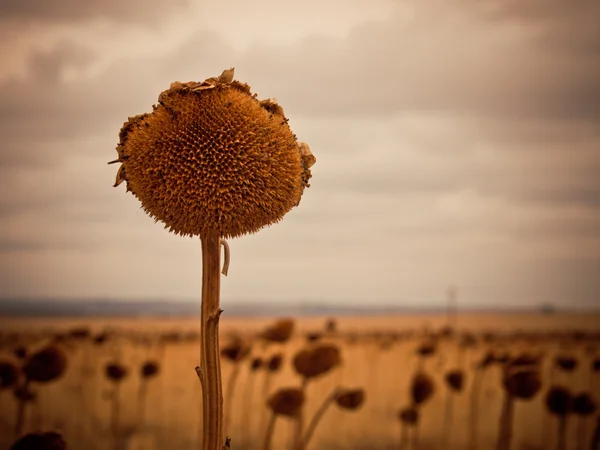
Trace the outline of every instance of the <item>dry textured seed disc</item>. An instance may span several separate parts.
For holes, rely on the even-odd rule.
[[[271,372],[276,372],[281,368],[283,361],[283,355],[281,354],[276,354],[271,357],[266,365],[268,371]]]
[[[29,380],[41,383],[53,381],[61,377],[64,373],[67,367],[67,359],[65,353],[57,347],[50,346],[42,349],[30,356],[23,368],[23,372]]]
[[[416,373],[412,379],[410,391],[412,399],[414,405],[420,405],[424,403],[434,394],[435,390],[435,386],[431,377],[424,373]]]
[[[398,412],[398,417],[402,423],[409,425],[414,425],[418,423],[419,417],[419,413],[417,408],[413,406],[402,409]]]
[[[304,392],[298,388],[281,388],[267,399],[267,406],[276,414],[291,417],[296,417],[299,413],[305,399]]]
[[[560,416],[565,416],[571,412],[573,407],[573,397],[570,392],[566,387],[554,386],[548,390],[545,401],[547,409],[550,413]]]
[[[260,337],[266,341],[282,343],[287,342],[291,338],[294,328],[295,323],[293,319],[280,319],[272,325],[268,327],[261,333]]]
[[[10,361],[0,361],[0,390],[10,388],[16,384],[19,378],[20,374],[20,370],[17,365]]]
[[[462,371],[458,370],[452,370],[447,372],[445,376],[445,380],[449,388],[453,391],[458,392],[462,391],[464,384],[464,375]]]
[[[158,375],[160,370],[160,366],[157,362],[151,361],[147,361],[142,365],[140,370],[140,374],[142,378],[150,378],[154,377]]]
[[[355,410],[360,408],[364,402],[365,398],[365,393],[363,389],[348,389],[343,391],[339,392],[335,399],[338,406],[344,409]]]
[[[503,382],[505,390],[509,393],[510,396],[523,400],[529,400],[536,396],[542,385],[540,373],[538,370],[526,368],[527,369],[519,370],[506,371]]]
[[[125,181],[128,188],[140,201],[144,210],[174,233],[187,236],[214,234],[227,238],[255,232],[282,219],[285,214],[298,204],[311,176],[310,168],[316,162],[307,145],[299,142],[291,130],[282,108],[272,99],[260,101],[251,93],[248,85],[233,80],[233,68],[216,78],[212,78],[200,83],[174,83],[159,96],[159,105],[155,105],[153,112],[132,117],[122,127],[117,148],[119,167],[115,187]]]
[[[110,363],[105,366],[105,374],[108,379],[113,382],[119,382],[123,380],[128,374],[128,369],[118,363]]]
[[[46,433],[31,433],[24,436],[17,440],[10,448],[10,450],[67,450],[67,444],[59,433],[53,432],[48,432]]]
[[[318,377],[330,371],[342,363],[340,351],[338,347],[332,344],[320,344],[322,345],[301,350],[297,352],[292,361],[295,371],[306,379],[310,379]]]

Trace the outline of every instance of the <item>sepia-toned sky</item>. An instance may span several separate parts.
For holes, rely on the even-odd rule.
[[[159,93],[175,81],[201,81],[233,66],[237,80],[249,83],[260,98],[274,97],[281,103],[299,140],[309,143],[318,161],[301,204],[276,225],[230,242],[232,257],[229,276],[222,280],[222,302],[248,300],[296,301],[305,299],[353,303],[444,304],[447,285],[456,284],[461,305],[535,305],[545,302],[578,307],[600,306],[600,32],[598,0],[351,0],[257,1],[67,0],[3,0],[0,4],[0,259],[0,297],[198,298],[201,284],[201,257],[199,240],[174,236],[150,219],[123,185],[113,188],[117,167],[106,162],[115,158],[119,129],[129,116],[151,111]]]

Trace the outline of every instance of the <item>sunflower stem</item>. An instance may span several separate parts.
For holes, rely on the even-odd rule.
[[[200,352],[201,370],[196,372],[201,376],[203,407],[203,429],[202,450],[220,450],[224,447],[223,432],[223,399],[219,353],[219,341],[218,330],[219,318],[222,311],[220,307],[220,254],[221,240],[217,234],[201,235],[202,261],[202,292],[201,315],[201,345]]]
[[[277,415],[273,412],[271,415],[266,428],[264,442],[263,446],[263,450],[270,450],[271,448],[271,443],[274,431]]]
[[[314,415],[302,438],[302,449],[306,448],[310,440],[313,435],[316,428],[324,414],[328,408],[333,402],[336,398],[339,392],[339,388],[335,387],[332,391],[326,398],[321,405]]]

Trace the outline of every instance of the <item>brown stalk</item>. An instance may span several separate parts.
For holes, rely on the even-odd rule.
[[[269,391],[271,386],[273,375],[280,370],[282,363],[283,359],[281,354],[275,354],[265,362],[265,374],[263,379],[262,394],[262,398],[265,399],[269,397]],[[261,431],[267,427],[267,417],[268,411],[266,411],[262,417],[260,429]]]
[[[567,421],[567,415],[563,415],[559,417],[558,430],[557,450],[566,450],[566,443]]]
[[[148,360],[140,366],[138,394],[138,422],[141,427],[144,427],[146,418],[146,400],[148,392],[148,384],[149,380],[158,376],[160,370],[160,366],[156,361]]]
[[[594,433],[591,441],[590,448],[592,450],[600,450],[600,418],[599,416],[596,420],[596,424],[594,429]]]
[[[408,427],[405,423],[401,423],[401,430],[400,439],[399,450],[403,450],[408,447],[409,443],[408,432]]]
[[[235,361],[233,369],[227,383],[227,387],[225,397],[224,419],[223,423],[223,427],[225,430],[229,430],[232,414],[232,407],[233,395],[237,379],[238,379],[241,367],[241,363]]]
[[[445,415],[444,426],[442,438],[442,450],[447,450],[451,436],[452,421],[453,405],[453,400],[454,394],[451,390],[447,390],[446,394]]]
[[[573,412],[574,400],[573,396],[567,388],[559,386],[553,386],[548,391],[545,399],[547,411],[558,419],[558,428],[556,438],[556,450],[565,450],[566,446],[566,441],[567,419],[569,414]]]
[[[251,362],[246,383],[242,413],[243,418],[242,423],[242,432],[240,436],[240,441],[247,439],[250,444],[252,440],[252,425],[253,421],[252,408],[253,396],[256,373],[261,367],[263,361],[259,358],[254,358]]]
[[[18,398],[18,404],[16,416],[15,431],[15,436],[18,437],[22,435],[24,426],[25,419],[26,405],[29,400],[26,393],[29,393],[30,385],[30,381],[28,377],[27,377],[22,385],[18,387],[21,394]]]
[[[145,424],[146,415],[145,412],[146,408],[147,388],[147,378],[142,378],[138,387],[138,422],[139,426],[143,428]]]
[[[593,398],[589,393],[584,392],[575,396],[573,400],[573,412],[578,416],[577,439],[576,450],[584,450],[586,445],[586,438],[588,434],[587,425],[587,419],[595,414],[597,410],[597,405]]]
[[[113,442],[113,449],[118,450],[119,446],[119,433],[120,411],[120,382],[116,382],[113,386],[113,390],[111,402],[111,431]]]
[[[327,396],[319,408],[315,413],[310,422],[301,440],[301,446],[298,450],[306,448],[317,426],[328,408],[335,400],[339,392],[339,388],[334,388],[331,393]]]
[[[400,420],[401,426],[400,444],[399,448],[402,450],[405,448],[416,448],[416,444],[415,440],[418,439],[418,434],[416,429],[418,426],[420,415],[417,405],[412,405],[402,409],[398,412],[398,419]]]
[[[262,393],[262,398],[264,399],[268,398],[269,394],[269,389],[271,384],[272,376],[272,371],[266,370],[263,380]],[[262,413],[261,422],[260,430],[265,429],[268,425],[268,421],[267,417],[268,411]]]
[[[295,431],[293,435],[293,450],[303,450],[303,443],[302,434],[304,427],[304,422],[305,408],[303,403],[299,409],[298,413],[295,419],[296,423]],[[301,391],[306,399],[306,392],[309,378],[305,377],[302,380]]]
[[[412,431],[411,448],[411,450],[416,450],[419,446],[419,438],[420,422],[419,422],[417,423],[416,423]]]
[[[549,447],[552,435],[549,430],[550,426],[551,414],[546,408],[542,413],[542,419],[540,441],[541,447],[545,448]],[[549,382],[548,382],[550,386],[554,385],[555,380],[556,376],[556,364],[551,364],[549,370]]]
[[[497,443],[497,450],[510,450],[511,446],[514,414],[514,403],[516,400],[529,401],[535,397],[539,391],[542,384],[539,366],[539,358],[526,355],[521,355],[506,362],[503,368],[503,376],[502,383],[505,394],[504,403],[500,420],[499,433]]]
[[[202,385],[203,409],[203,431],[202,450],[220,450],[224,447],[228,449],[228,444],[224,444],[223,435],[223,396],[221,382],[221,372],[219,354],[219,343],[218,330],[219,318],[222,311],[220,307],[220,249],[222,242],[217,233],[201,235],[202,261],[202,292],[201,315],[201,327],[200,370],[196,369]]]
[[[479,398],[481,384],[485,373],[484,369],[476,370],[473,379],[470,396],[469,435],[469,450],[476,450],[478,443],[478,420]]]
[[[110,363],[105,366],[105,375],[113,387],[111,399],[110,420],[111,434],[113,447],[115,450],[119,448],[120,428],[119,430],[121,400],[121,384],[128,375],[128,369],[122,365],[116,362],[114,363]]]
[[[274,432],[275,424],[277,418],[277,414],[274,412],[272,412],[268,421],[266,429],[264,442],[263,446],[263,450],[270,450],[271,446],[272,437]]]
[[[267,407],[271,410],[273,414],[267,427],[265,439],[265,448],[269,449],[275,420],[275,415],[282,415],[294,419],[292,438],[292,448],[295,448],[295,441],[297,429],[297,425],[302,406],[305,400],[304,390],[300,388],[283,388],[273,394],[267,401]]]
[[[514,398],[506,391],[504,398],[500,419],[498,437],[496,450],[510,450],[512,438],[512,427],[514,412]]]
[[[576,450],[585,450],[585,439],[587,435],[586,418],[579,415],[577,425],[577,435]]]
[[[447,390],[443,436],[442,448],[447,449],[451,439],[451,435],[453,416],[453,402],[455,394],[462,392],[464,381],[464,373],[459,369],[448,371],[445,378],[447,386]]]

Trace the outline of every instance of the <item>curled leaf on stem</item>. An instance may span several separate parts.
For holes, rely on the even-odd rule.
[[[220,241],[224,249],[224,262],[222,272],[223,275],[227,276],[228,274],[229,267],[230,261],[230,249],[229,245],[226,240],[222,239]]]

